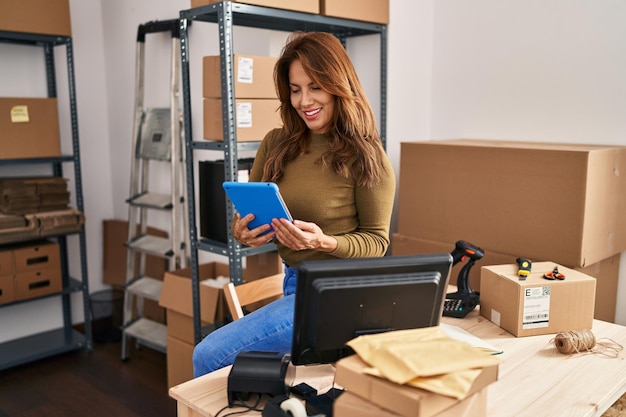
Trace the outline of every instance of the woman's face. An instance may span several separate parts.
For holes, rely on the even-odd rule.
[[[292,106],[304,121],[313,134],[319,134],[327,133],[330,127],[333,115],[335,97],[318,87],[313,81],[305,72],[300,61],[296,60],[291,63],[289,70],[290,97]]]

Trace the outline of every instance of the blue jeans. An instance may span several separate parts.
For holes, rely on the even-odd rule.
[[[295,268],[285,267],[285,276],[283,284],[283,297],[228,324],[215,330],[204,338],[194,349],[193,358],[194,378],[203,375],[232,364],[239,353],[245,351],[254,351],[277,352],[282,354],[291,352],[297,272]]]

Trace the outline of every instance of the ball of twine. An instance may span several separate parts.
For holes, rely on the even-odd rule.
[[[555,345],[558,351],[564,354],[580,353],[581,352],[592,351],[596,344],[596,340],[594,335],[591,330],[582,330],[578,331],[564,331],[557,334],[554,340]]]
[[[609,338],[602,338],[597,340],[591,330],[575,330],[571,331],[563,331],[558,333],[553,340],[558,351],[564,354],[585,353],[598,354],[614,358],[620,357],[624,347],[620,344]]]

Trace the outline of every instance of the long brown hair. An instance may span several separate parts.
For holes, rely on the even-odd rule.
[[[305,32],[297,31],[290,35],[274,69],[274,79],[280,103],[280,112],[283,124],[279,140],[269,152],[264,169],[264,181],[277,181],[281,178],[286,164],[308,150],[310,135],[308,128],[291,104],[291,90],[289,80],[289,69],[293,61],[299,60],[307,74],[318,87],[335,97],[335,112],[330,130],[327,134],[331,146],[321,157],[320,163],[331,168],[337,173],[345,177],[355,176],[358,185],[370,186],[378,182],[384,170],[381,162],[384,152],[379,134],[376,127],[374,115],[349,56],[341,43],[334,35],[323,32]]]

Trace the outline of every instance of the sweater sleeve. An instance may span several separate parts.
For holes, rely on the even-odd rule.
[[[338,243],[337,249],[330,254],[340,258],[373,257],[385,255],[390,242],[389,231],[395,196],[396,184],[395,176],[392,165],[385,153],[383,164],[385,171],[380,183],[370,188],[364,187],[356,187],[355,198],[359,220],[359,227],[353,232],[335,236]]]

